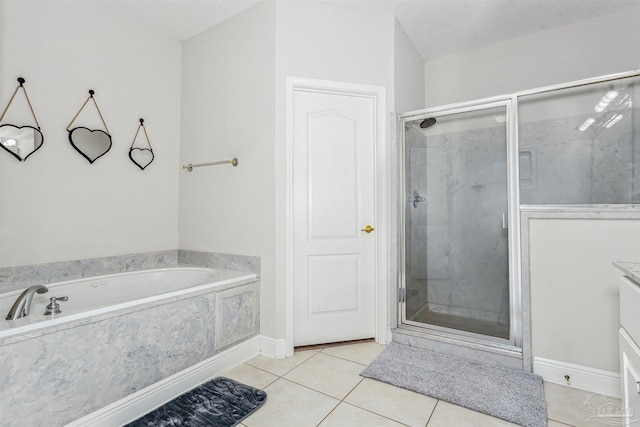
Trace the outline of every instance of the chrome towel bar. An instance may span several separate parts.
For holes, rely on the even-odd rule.
[[[193,164],[183,165],[181,168],[186,169],[190,172],[194,169],[192,168],[200,167],[216,165],[227,164],[232,164],[235,168],[238,164],[238,159],[236,158],[232,158],[234,159],[214,162],[205,163]]]

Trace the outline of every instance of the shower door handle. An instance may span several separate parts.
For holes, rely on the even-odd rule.
[[[507,214],[506,212],[502,212],[502,228],[508,230],[509,226],[508,221]]]

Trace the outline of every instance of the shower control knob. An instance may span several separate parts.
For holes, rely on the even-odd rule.
[[[60,306],[56,301],[68,301],[68,297],[66,296],[62,296],[64,297],[51,297],[50,300],[50,304],[46,307],[44,315],[48,315],[59,314],[61,313]]]
[[[418,209],[418,204],[426,201],[425,197],[420,196],[420,195],[417,190],[413,190],[412,196],[409,200],[413,205],[414,209]]]
[[[376,229],[369,225],[368,225],[363,229],[360,230],[363,231],[367,233],[370,233]]]

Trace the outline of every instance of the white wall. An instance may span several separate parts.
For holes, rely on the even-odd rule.
[[[300,77],[383,86],[387,89],[387,111],[393,111],[394,99],[394,18],[392,11],[383,5],[364,1],[336,2],[309,1],[305,2],[278,2],[276,9],[276,142],[275,150],[276,217],[276,289],[275,300],[278,305],[276,312],[276,338],[284,338],[285,334],[285,179],[285,85],[287,76]],[[381,224],[378,231],[386,232]]]
[[[637,51],[640,41],[640,31],[637,26],[640,21],[640,6],[600,17],[511,40],[460,54],[425,62],[426,105],[430,107],[518,91],[640,68],[640,61]]]
[[[636,262],[640,259],[640,220],[581,220],[559,219],[533,219],[530,225],[530,265],[532,309],[532,343],[534,356],[619,373],[618,346],[619,310],[618,287],[622,273],[611,265],[612,260]]]
[[[199,163],[238,158],[239,166],[224,165],[198,168],[192,172],[182,171],[180,177],[179,242],[182,249],[262,256],[261,319],[262,334],[274,337],[276,310],[284,310],[275,300],[275,206],[274,170],[275,104],[275,3],[263,2],[188,40],[183,43],[183,57],[181,163]]]
[[[395,104],[395,113],[402,113],[424,108],[425,94],[425,64],[424,60],[396,18],[395,22],[394,53]]]
[[[286,75],[385,86],[387,90],[387,112],[394,106],[394,17],[391,9],[366,2],[263,2],[182,44],[172,41],[118,15],[107,6],[86,2],[26,2],[10,0],[3,3],[0,100],[7,100],[19,75],[23,75],[45,134],[45,146],[23,165],[7,154],[0,156],[1,204],[7,218],[17,218],[0,224],[1,266],[43,262],[176,248],[262,256],[262,333],[273,338],[285,338],[284,262],[284,120]],[[65,128],[86,97],[88,89],[93,89],[115,143],[111,152],[91,165],[68,145]],[[140,116],[145,118],[156,155],[155,162],[142,173],[126,156]],[[227,165],[184,171],[180,164],[221,160],[238,157],[241,164],[236,168]],[[97,117],[89,108],[81,117],[92,126],[98,126]]]
[[[202,250],[262,256],[262,280],[261,331],[266,336],[282,339],[285,335],[285,86],[286,76],[291,76],[379,85],[387,87],[388,111],[393,103],[394,18],[390,10],[362,2],[264,2],[183,43],[183,98],[181,163],[221,160],[237,156],[241,162],[237,169],[221,166],[181,173],[180,186],[180,248]]]
[[[24,163],[18,161],[3,150],[0,154],[0,204],[2,211],[0,226],[0,266],[10,266],[177,248],[179,115],[180,111],[180,44],[115,13],[108,7],[85,1],[33,1],[5,0],[0,6],[0,102],[3,110],[17,85],[17,77],[22,76],[44,135],[44,146]],[[89,88],[96,91],[96,99],[112,135],[113,145],[110,151],[92,165],[71,147],[68,141],[66,128],[87,97]],[[141,117],[145,120],[156,158],[143,172],[128,159],[128,151]],[[3,123],[34,124],[20,92]],[[102,127],[94,107],[89,103],[74,126]]]

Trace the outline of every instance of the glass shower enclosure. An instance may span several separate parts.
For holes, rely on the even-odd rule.
[[[394,339],[438,351],[449,351],[477,360],[492,359],[503,365],[530,370],[532,366],[531,285],[528,257],[529,232],[520,233],[521,219],[526,227],[530,218],[600,218],[603,213],[626,215],[636,210],[640,199],[640,114],[640,69],[526,90],[507,95],[405,113],[396,116],[397,153],[399,161],[398,215],[398,313]]]
[[[399,321],[403,326],[425,328],[436,334],[454,336],[499,346],[518,347],[521,327],[517,313],[520,306],[518,263],[519,236],[517,171],[518,159],[510,117],[515,115],[512,99],[505,98],[461,107],[424,110],[398,116],[398,130],[402,161],[401,181],[403,198],[400,202],[401,212],[402,257]]]

